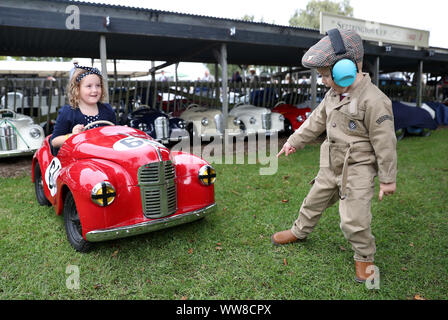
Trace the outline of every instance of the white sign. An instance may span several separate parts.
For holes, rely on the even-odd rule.
[[[384,43],[407,45],[412,46],[416,48],[420,47],[429,48],[429,31],[414,29],[368,21],[322,12],[320,14],[320,33],[324,34],[329,30],[335,28],[346,30],[352,30],[358,33],[363,40],[369,40]]]

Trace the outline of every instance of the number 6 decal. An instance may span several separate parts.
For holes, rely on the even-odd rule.
[[[51,162],[47,168],[46,172],[45,173],[45,180],[52,197],[53,195],[53,198],[57,191],[57,184],[56,182],[60,172],[61,168],[61,164],[58,158],[55,157]]]

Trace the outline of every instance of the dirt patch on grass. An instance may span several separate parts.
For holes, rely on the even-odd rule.
[[[22,156],[24,157],[2,158],[0,160],[0,177],[5,178],[21,176],[27,174],[31,175],[32,156]]]

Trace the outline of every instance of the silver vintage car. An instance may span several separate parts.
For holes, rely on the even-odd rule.
[[[17,113],[9,109],[0,109],[0,158],[33,154],[38,148],[40,148],[45,138],[43,128],[34,123],[31,117]]]

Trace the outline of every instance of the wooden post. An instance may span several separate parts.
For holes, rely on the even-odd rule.
[[[379,73],[380,57],[378,56],[376,56],[374,61],[373,72],[373,82],[378,88],[379,84]]]
[[[422,83],[423,65],[423,60],[419,60],[418,71],[417,75],[416,88],[417,91],[416,102],[417,107],[420,107],[422,104]]]
[[[317,97],[317,71],[316,69],[312,69],[311,72],[311,102],[312,104],[311,109],[314,110],[316,105]]]
[[[100,35],[100,49],[101,67],[101,71],[103,79],[104,86],[105,92],[105,102],[109,103],[108,79],[107,68],[107,60],[106,43],[106,39],[105,35]]]
[[[223,102],[222,106],[223,120],[223,130],[227,129],[228,109],[228,85],[227,64],[227,50],[226,45],[224,42],[221,46],[220,57],[220,61],[222,73],[222,92]]]

